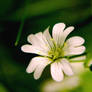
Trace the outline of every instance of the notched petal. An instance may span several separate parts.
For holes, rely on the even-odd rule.
[[[61,60],[62,68],[62,69],[66,75],[71,76],[74,74],[71,66],[67,59],[63,59]]]
[[[62,81],[64,76],[60,65],[56,62],[55,62],[51,64],[51,75],[54,80],[58,82]]]
[[[84,44],[85,40],[81,37],[79,36],[75,36],[70,38],[66,41],[66,44],[69,46],[73,46],[71,47],[76,46],[82,46],[80,45]]]

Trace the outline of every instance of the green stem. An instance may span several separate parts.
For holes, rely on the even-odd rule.
[[[16,38],[15,46],[17,46],[19,42],[21,35],[23,28],[24,22],[24,18],[21,22],[19,29],[18,34]]]

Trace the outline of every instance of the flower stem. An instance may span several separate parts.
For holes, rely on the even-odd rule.
[[[24,23],[24,19],[22,19],[19,29],[16,39],[15,44],[15,46],[17,46],[19,42],[22,32]]]

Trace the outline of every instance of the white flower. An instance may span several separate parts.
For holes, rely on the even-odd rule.
[[[28,39],[27,39],[30,44],[23,45],[21,49],[22,49],[23,52],[30,53],[34,53],[39,55],[41,56],[35,57],[30,61],[30,62],[26,70],[29,74],[30,73],[34,72],[34,77],[35,79],[39,79],[45,67],[49,64],[51,65],[50,68],[51,74],[53,79],[57,81],[62,81],[64,77],[64,73],[65,74],[68,76],[72,76],[74,74],[73,69],[71,63],[68,62],[70,61],[74,61],[83,60],[87,57],[86,56],[82,56],[76,57],[74,57],[84,53],[85,51],[85,47],[83,46],[84,40],[82,37],[76,36],[72,37],[67,40],[66,39],[67,36],[73,31],[74,27],[72,27],[72,26],[65,29],[65,24],[63,23],[58,23],[54,25],[52,33],[52,38],[49,33],[49,28],[48,28],[43,32],[44,33],[40,32],[34,35],[32,34],[28,36]]]

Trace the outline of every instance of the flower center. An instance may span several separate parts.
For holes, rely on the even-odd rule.
[[[52,61],[56,61],[58,59],[62,58],[64,56],[64,52],[63,52],[62,48],[58,47],[55,47],[51,49],[48,53],[49,57]]]

